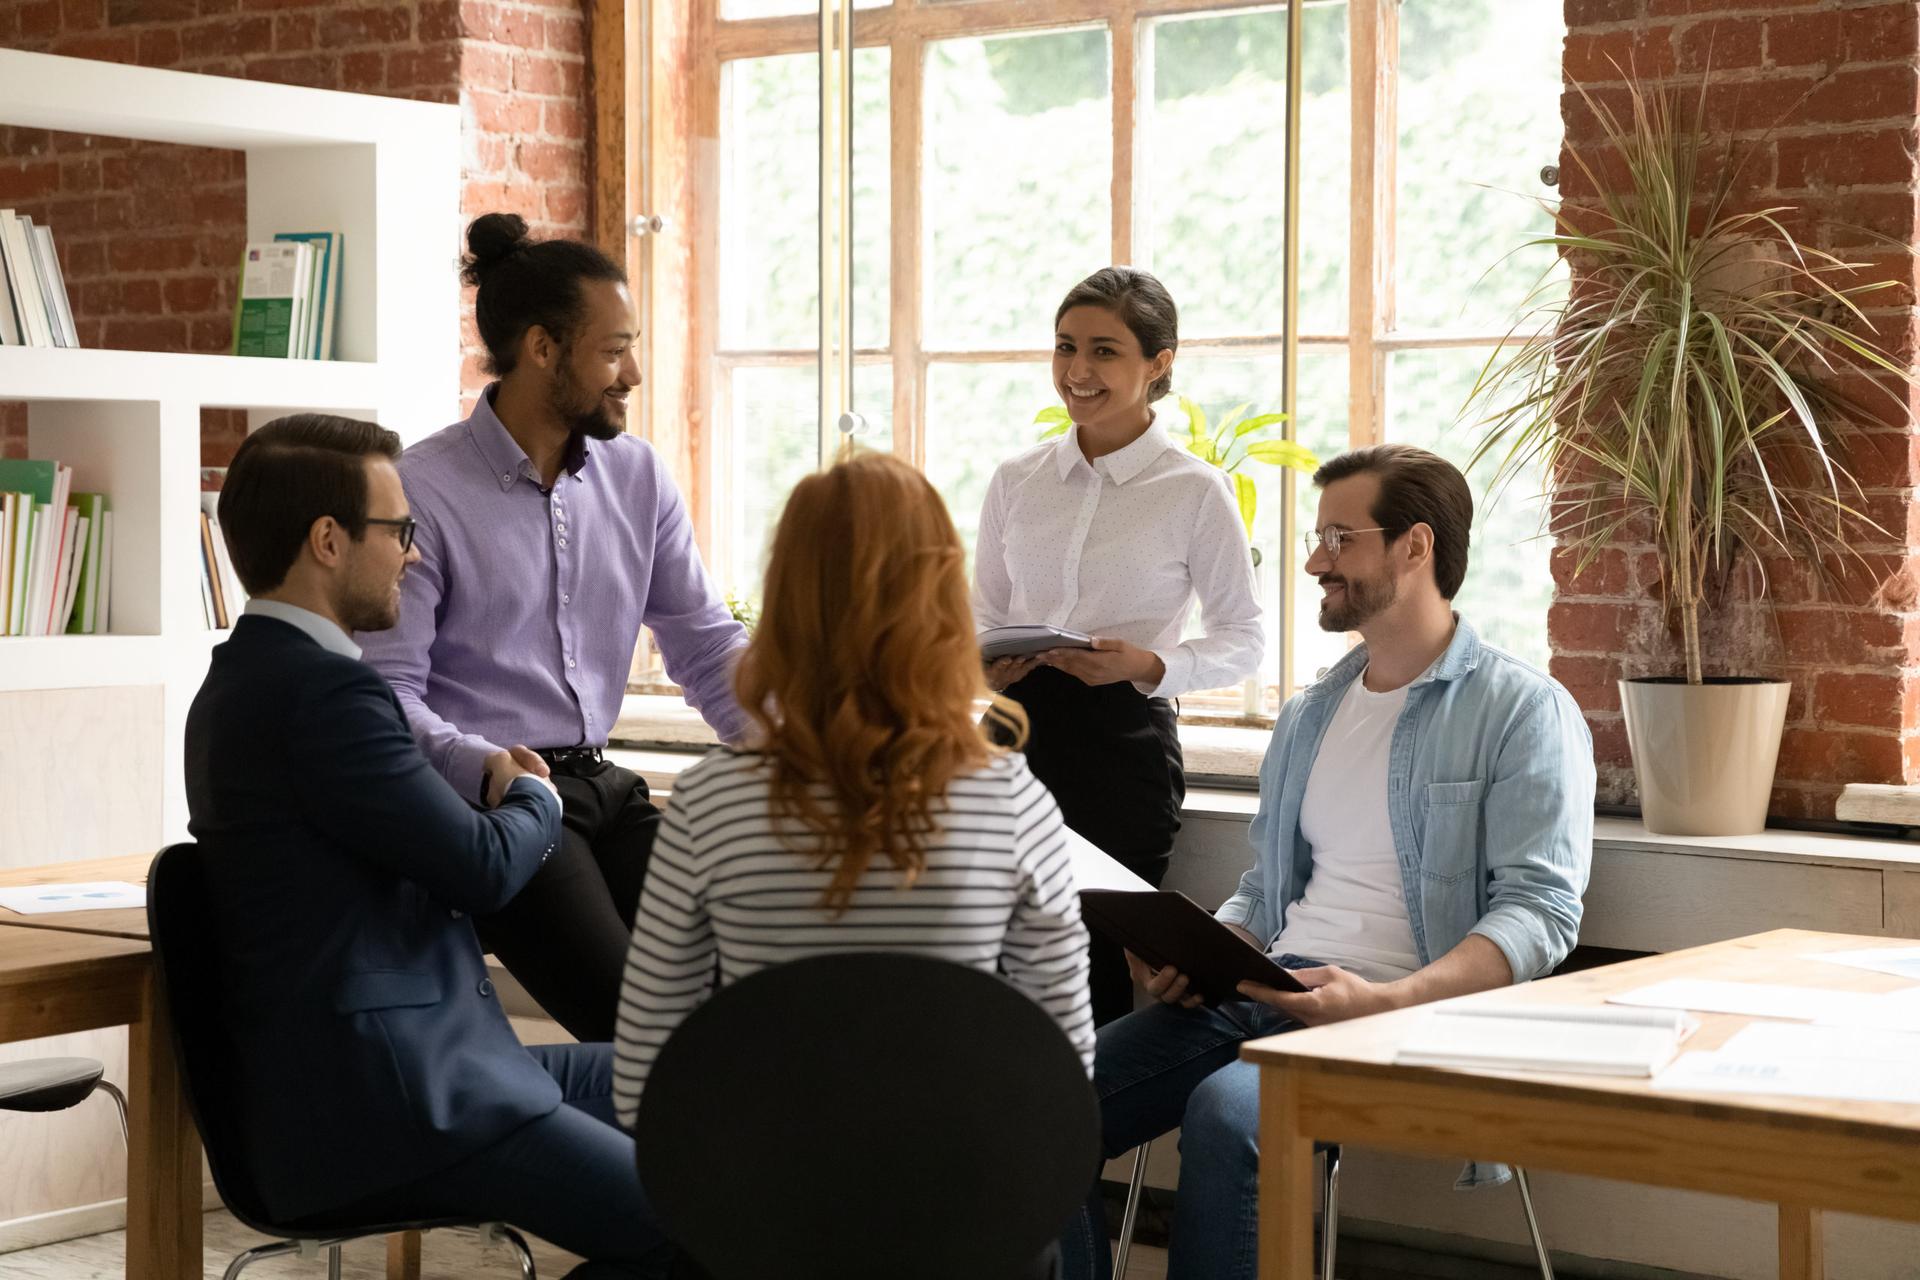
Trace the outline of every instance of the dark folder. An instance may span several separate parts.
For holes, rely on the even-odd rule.
[[[1139,891],[1088,889],[1080,891],[1083,914],[1093,928],[1117,941],[1152,968],[1171,965],[1189,977],[1190,989],[1211,1004],[1240,997],[1235,987],[1245,979],[1286,991],[1301,992],[1308,990],[1289,973],[1185,895],[1175,891]]]

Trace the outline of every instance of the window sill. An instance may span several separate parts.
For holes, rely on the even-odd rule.
[[[1188,813],[1251,816],[1259,769],[1271,732],[1266,727],[1182,723],[1179,729],[1189,788]],[[670,790],[672,777],[694,757],[718,745],[717,737],[696,712],[677,697],[629,693],[610,739],[623,763],[641,773],[655,790]]]

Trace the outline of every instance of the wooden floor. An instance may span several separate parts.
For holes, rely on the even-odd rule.
[[[114,1232],[0,1255],[0,1275],[7,1280],[120,1280],[124,1273],[124,1232]],[[422,1243],[423,1280],[485,1280],[489,1277],[517,1280],[518,1271],[509,1251],[483,1249],[474,1233],[455,1230],[430,1233]],[[205,1221],[205,1277],[218,1280],[233,1255],[266,1240],[221,1211],[208,1214]],[[384,1245],[378,1239],[344,1247],[342,1280],[384,1280]],[[304,1260],[293,1257],[268,1259],[248,1269],[244,1276],[267,1280],[325,1277],[325,1257]],[[1127,1280],[1165,1280],[1165,1254],[1160,1250],[1136,1245],[1129,1264]],[[561,1280],[577,1259],[540,1241],[533,1241],[536,1262],[541,1280]]]

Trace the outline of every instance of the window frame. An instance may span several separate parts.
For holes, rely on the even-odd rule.
[[[890,302],[886,348],[858,348],[855,359],[891,361],[893,451],[918,467],[926,466],[926,384],[931,364],[1047,362],[1050,348],[951,351],[923,347],[921,167],[925,46],[935,40],[1104,27],[1110,42],[1111,139],[1110,261],[1129,262],[1134,256],[1139,103],[1143,23],[1163,17],[1282,10],[1345,3],[1348,15],[1350,161],[1347,325],[1345,334],[1303,333],[1290,345],[1284,332],[1187,339],[1182,350],[1282,357],[1290,409],[1298,387],[1298,350],[1345,348],[1348,365],[1348,444],[1357,448],[1387,440],[1390,357],[1403,351],[1496,348],[1520,340],[1513,332],[1402,329],[1396,324],[1394,231],[1397,199],[1399,0],[896,0],[854,15],[854,46],[889,48]],[[733,350],[718,346],[719,143],[723,65],[738,59],[819,52],[821,21],[815,12],[768,18],[721,19],[720,0],[592,0],[596,237],[628,265],[643,323],[646,389],[632,408],[630,427],[659,447],[684,488],[700,548],[711,564],[724,550],[726,442],[715,428],[726,393],[720,384],[730,369],[813,362],[812,349]],[[1295,692],[1293,602],[1302,562],[1294,506],[1296,475],[1283,472],[1279,566],[1279,699]],[[1271,710],[1245,717],[1228,707],[1194,707],[1185,719],[1270,725]],[[1297,207],[1287,257],[1288,316],[1297,322]],[[651,692],[663,687],[644,641],[634,667]],[[633,233],[655,214],[666,219],[667,235]],[[1297,67],[1291,113],[1299,118]]]

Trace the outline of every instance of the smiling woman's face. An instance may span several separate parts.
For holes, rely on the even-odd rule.
[[[1174,353],[1166,350],[1150,358],[1143,354],[1140,343],[1119,313],[1101,306],[1081,306],[1068,309],[1058,323],[1052,364],[1053,382],[1074,423],[1088,428],[1116,424],[1138,426],[1146,419],[1148,386],[1171,366]]]

